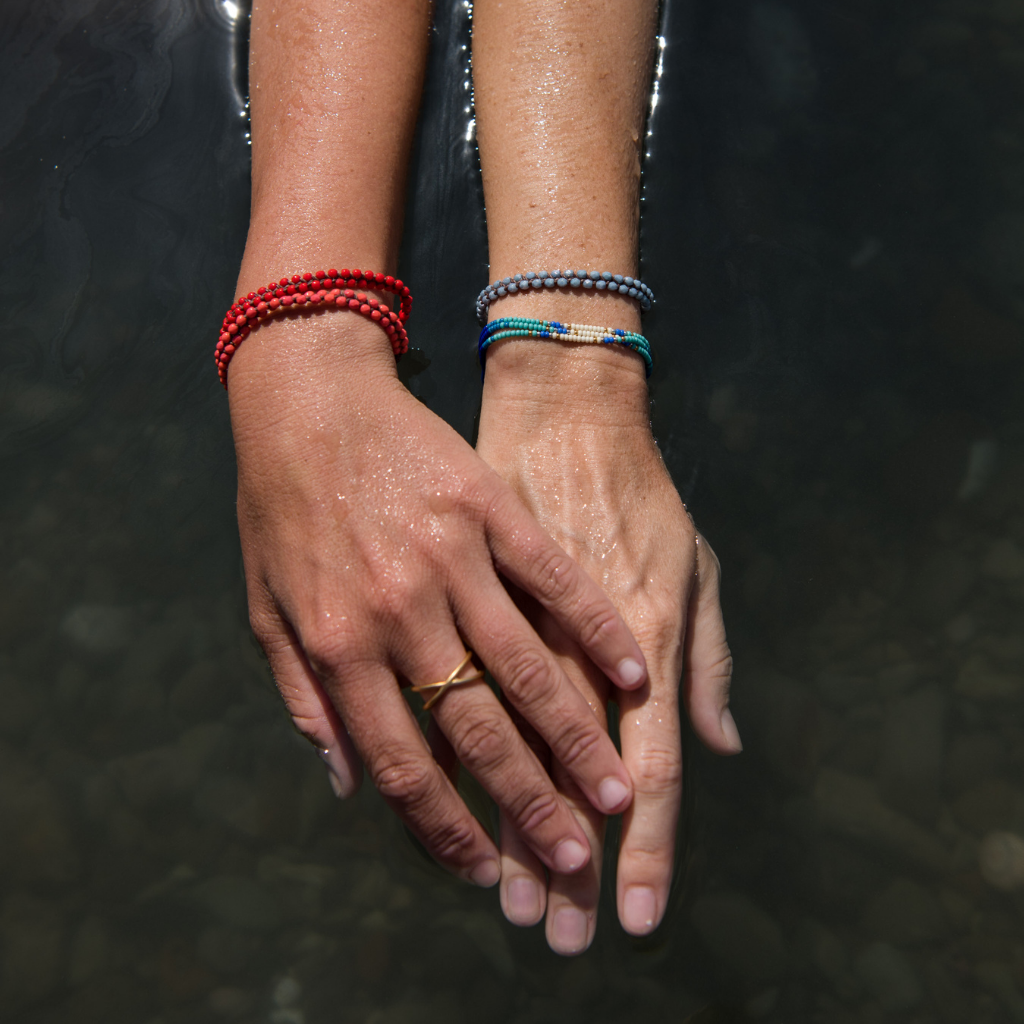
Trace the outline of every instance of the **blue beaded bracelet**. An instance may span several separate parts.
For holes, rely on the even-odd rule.
[[[492,343],[508,338],[526,338],[562,341],[585,344],[618,344],[638,353],[644,361],[648,378],[654,368],[649,341],[640,334],[619,329],[515,317],[494,320],[482,330],[479,337],[478,354],[483,366],[486,350]]]
[[[637,278],[606,272],[575,270],[556,270],[549,273],[548,271],[520,273],[501,279],[486,287],[480,292],[476,304],[478,322],[486,324],[488,307],[493,302],[507,295],[534,289],[577,288],[591,290],[616,292],[637,300],[644,312],[648,311],[653,303],[654,295],[650,288]]]

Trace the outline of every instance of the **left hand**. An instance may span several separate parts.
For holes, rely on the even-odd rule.
[[[635,798],[625,814],[618,862],[617,903],[621,924],[632,935],[646,935],[660,923],[667,907],[682,786],[682,761],[679,692],[683,680],[683,703],[695,732],[711,750],[725,755],[740,752],[740,738],[728,706],[732,665],[719,600],[719,561],[695,528],[669,476],[651,434],[643,366],[638,356],[614,346],[509,341],[493,345],[488,355],[477,451],[512,487],[541,524],[611,598],[645,653],[650,680],[634,692],[616,694],[623,760],[634,781]],[[556,953],[575,954],[587,949],[595,934],[604,822],[564,771],[552,764],[554,782],[576,812],[592,846],[592,863],[578,875],[545,877],[544,868],[515,831],[502,821],[501,902],[507,918],[515,924],[532,925],[547,912],[547,940]],[[606,728],[611,685],[540,607],[527,600],[524,604],[537,629]]]

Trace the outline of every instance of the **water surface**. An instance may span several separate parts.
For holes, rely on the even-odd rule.
[[[551,955],[540,931],[505,924],[494,895],[463,887],[423,861],[372,790],[339,805],[317,760],[291,730],[248,629],[233,507],[234,471],[226,406],[209,355],[244,245],[249,187],[243,37],[232,4],[154,0],[17,1],[0,16],[3,330],[0,334],[0,944],[0,1018],[14,1022],[377,1024],[711,1021],[993,1023],[1024,1021],[1024,889],[1012,889],[1014,835],[1024,835],[1024,17],[1019,0],[949,2],[672,0],[664,9],[664,63],[645,174],[644,273],[660,301],[645,325],[658,353],[652,388],[654,425],[673,476],[723,561],[725,613],[737,662],[734,704],[747,751],[727,762],[691,750],[684,854],[668,920],[653,938],[635,942],[617,928],[608,885],[595,947],[575,961]],[[484,221],[466,88],[467,5],[440,2],[415,163],[402,271],[417,297],[412,355],[401,372],[422,399],[471,438],[479,395],[472,299],[487,277]]]

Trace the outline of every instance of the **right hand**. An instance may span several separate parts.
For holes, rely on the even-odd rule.
[[[595,715],[514,604],[498,574],[538,600],[605,676],[631,690],[647,680],[643,654],[609,599],[541,528],[514,493],[462,438],[400,385],[387,339],[377,326],[352,313],[332,312],[267,321],[241,345],[229,368],[229,395],[238,466],[238,515],[252,625],[296,726],[324,752],[339,796],[358,787],[361,757],[380,792],[437,860],[456,874],[485,886],[497,882],[501,863],[495,845],[459,798],[398,690],[402,682],[427,683],[445,678],[469,648],[476,652],[518,714],[531,724],[592,805],[604,814],[621,813],[633,798],[630,777]],[[463,765],[479,780],[542,863],[555,873],[577,872],[590,859],[588,837],[490,689],[482,683],[450,688],[432,710],[434,721]]]

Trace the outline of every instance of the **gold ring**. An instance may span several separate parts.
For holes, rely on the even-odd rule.
[[[443,695],[449,687],[477,681],[485,678],[482,670],[476,669],[464,676],[460,674],[471,662],[474,654],[470,651],[466,651],[465,656],[445,680],[411,687],[412,692],[421,694],[431,690],[436,691],[430,697],[426,699],[423,706],[424,710],[429,710]]]

